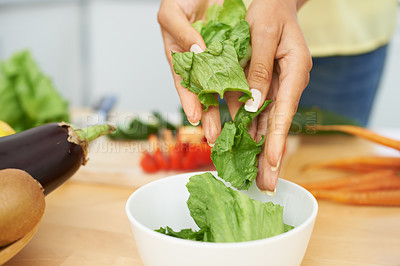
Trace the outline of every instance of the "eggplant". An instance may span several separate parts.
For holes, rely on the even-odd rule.
[[[83,129],[78,129],[66,123],[51,123],[40,126],[15,134],[0,138],[0,169],[12,168],[24,170],[28,173],[40,183],[44,189],[44,195],[48,194],[66,181],[79,169],[81,165],[85,165],[87,161],[87,155],[89,143],[100,136],[108,134],[114,131],[114,127],[107,125],[99,125],[93,126]]]

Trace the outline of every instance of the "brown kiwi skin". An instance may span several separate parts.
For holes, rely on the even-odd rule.
[[[45,197],[43,193],[43,189],[39,182],[26,172],[18,169],[4,169],[0,171],[0,247],[5,246],[23,237],[35,227],[40,221],[43,215],[45,208]]]

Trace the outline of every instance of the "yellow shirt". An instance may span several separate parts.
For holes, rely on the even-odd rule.
[[[389,42],[395,30],[398,5],[397,0],[310,0],[299,10],[298,14],[299,22],[312,56],[319,57],[337,55],[351,55],[365,53],[373,50]],[[246,7],[250,4],[252,0],[245,0]]]

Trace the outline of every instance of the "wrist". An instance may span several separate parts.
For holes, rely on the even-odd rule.
[[[310,0],[297,0],[296,7],[298,11],[305,3],[309,1]]]

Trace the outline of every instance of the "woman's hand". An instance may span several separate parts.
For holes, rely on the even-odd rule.
[[[184,111],[188,119],[193,125],[197,125],[201,120],[205,132],[205,136],[210,145],[214,143],[221,130],[221,124],[218,106],[210,106],[207,112],[203,112],[202,106],[195,93],[191,92],[187,89],[180,85],[181,79],[173,70],[171,51],[176,52],[184,52],[191,51],[197,53],[204,51],[206,46],[201,36],[190,24],[200,19],[205,19],[206,9],[215,2],[222,5],[223,1],[183,0],[163,0],[158,13],[158,20],[160,25],[165,47],[165,52],[170,65],[177,91]]]
[[[301,95],[309,80],[309,75],[312,65],[311,57],[297,19],[297,10],[304,1],[290,0],[285,1],[277,0],[254,0],[248,10],[246,18],[250,26],[252,53],[247,78],[254,100],[249,100],[245,105],[246,110],[255,112],[267,98],[275,101],[253,121],[250,133],[258,142],[262,135],[266,135],[265,143],[262,152],[259,157],[259,169],[257,177],[257,185],[261,190],[274,191],[276,187],[281,160],[288,132],[293,118],[296,112]]]
[[[245,106],[246,110],[255,112],[267,98],[275,100],[253,123],[249,133],[258,141],[262,135],[267,135],[263,150],[259,157],[259,169],[257,179],[257,185],[262,190],[275,191],[280,166],[280,162],[285,144],[286,138],[302,92],[308,83],[310,70],[312,65],[311,57],[297,20],[297,9],[303,4],[304,0],[254,0],[248,10],[246,18],[250,26],[252,53],[250,64],[246,70],[248,82],[253,95],[254,100],[249,100]],[[221,126],[218,106],[210,106],[206,113],[202,112],[202,107],[196,95],[180,85],[181,79],[172,69],[172,60],[171,51],[178,52],[192,51],[196,53],[202,52],[206,47],[201,35],[190,25],[197,20],[204,19],[207,7],[216,2],[222,5],[222,1],[182,0],[162,0],[158,16],[164,41],[166,55],[170,64],[177,90],[184,110],[190,122],[197,125],[201,119],[205,132],[205,136],[209,143],[213,145],[221,130]],[[233,118],[241,104],[237,99],[242,93],[235,92],[229,92],[224,95]]]

